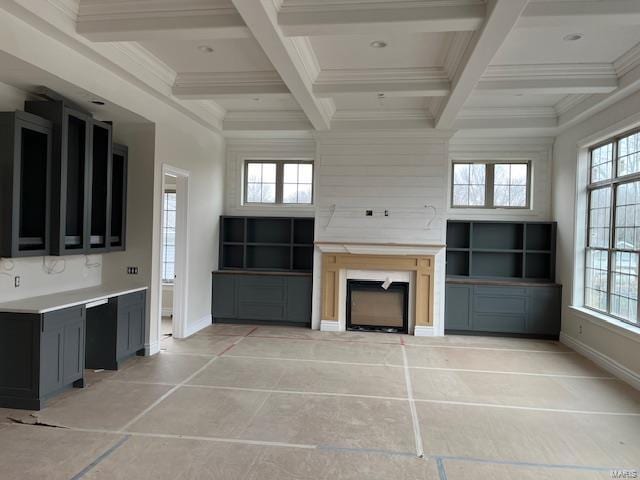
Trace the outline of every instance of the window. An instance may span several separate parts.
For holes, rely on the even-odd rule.
[[[638,287],[640,244],[640,131],[634,131],[607,141],[590,149],[589,157],[588,214],[585,277],[585,306],[610,315],[625,322],[638,326]]]
[[[245,177],[244,181],[245,189],[244,200],[246,204],[313,204],[313,163],[309,161],[261,161],[247,160],[245,164]]]
[[[164,192],[163,228],[162,235],[163,247],[162,270],[162,278],[164,283],[174,283],[175,249],[176,225],[176,192]]]
[[[452,185],[452,206],[459,208],[528,208],[530,193],[530,162],[471,162],[467,163],[455,162],[453,166]]]

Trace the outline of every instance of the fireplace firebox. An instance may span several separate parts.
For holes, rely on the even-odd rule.
[[[385,282],[378,281],[348,280],[347,287],[346,330],[365,331],[377,331],[391,333],[408,333],[408,304],[409,284],[405,282],[396,282],[390,283],[385,290]]]

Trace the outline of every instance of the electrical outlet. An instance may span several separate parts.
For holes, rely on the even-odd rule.
[[[373,210],[366,210],[365,215],[370,217],[373,216]]]
[[[128,267],[127,268],[127,274],[132,275],[137,275],[139,270],[137,266],[130,266]]]
[[[582,324],[580,324],[579,327],[579,333],[581,336],[582,332]]]
[[[21,280],[20,276],[15,276],[14,279],[14,287],[16,288],[20,287],[20,280]]]
[[[389,216],[389,210],[385,210],[384,212],[384,216],[387,217]]]

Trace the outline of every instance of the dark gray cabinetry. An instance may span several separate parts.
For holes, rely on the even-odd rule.
[[[542,285],[538,284],[504,285],[486,284],[480,281],[476,283],[456,283],[449,281],[446,286],[445,329],[449,333],[489,333],[516,334],[554,338],[558,338],[560,330],[560,316],[561,286],[553,284]]]
[[[113,163],[112,150],[112,130],[109,124],[92,120],[91,125],[92,130],[91,135],[92,151],[90,165],[89,211],[88,234],[89,241],[88,250],[95,253],[108,251],[110,246],[111,231],[112,183],[112,167]]]
[[[0,257],[38,256],[49,254],[50,225],[49,203],[51,184],[51,123],[45,119],[23,112],[0,112]]]
[[[121,251],[126,249],[126,218],[127,196],[128,147],[117,144],[113,144],[111,176],[111,198],[110,213],[111,217],[110,234],[110,242],[109,249],[112,251]]]
[[[93,369],[117,370],[121,361],[134,354],[144,355],[146,293],[142,291],[116,297],[111,297],[107,303],[87,309],[86,346],[86,367]]]
[[[212,283],[212,311],[214,322],[226,322],[267,323],[300,325],[309,326],[311,321],[311,302],[312,280],[311,275],[256,274],[240,273],[213,272]]]
[[[85,355],[85,306],[78,306],[43,314],[0,313],[0,322],[3,328],[3,333],[0,337],[0,407],[34,409],[38,410],[44,406],[45,400],[64,388],[71,386],[82,387]]]

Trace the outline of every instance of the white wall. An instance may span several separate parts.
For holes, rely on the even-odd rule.
[[[164,100],[141,85],[130,81],[130,73],[122,70],[105,68],[94,51],[90,56],[74,34],[60,35],[47,29],[45,33],[0,8],[0,51],[48,72],[61,81],[67,82],[132,112],[155,124],[153,167],[149,164],[144,172],[145,180],[141,185],[133,184],[128,192],[135,197],[138,187],[144,191],[144,203],[130,202],[129,211],[131,215],[128,226],[133,235],[137,227],[134,223],[137,215],[143,223],[138,243],[134,240],[128,242],[131,247],[144,249],[145,253],[132,258],[125,254],[113,268],[105,266],[105,277],[110,281],[131,281],[121,267],[130,259],[146,266],[139,279],[150,278],[149,318],[155,320],[148,325],[149,339],[148,351],[158,351],[160,304],[160,233],[162,164],[166,163],[189,171],[191,175],[189,206],[190,223],[189,238],[189,271],[188,275],[189,295],[188,328],[192,330],[210,320],[211,271],[217,267],[217,251],[218,218],[223,208],[224,162],[224,139],[174,106],[173,102]],[[144,149],[144,163],[149,162],[150,144],[146,139]],[[153,192],[151,200],[148,192]]]
[[[585,215],[578,200],[585,194],[586,172],[578,169],[579,146],[586,140],[595,142],[640,124],[640,93],[637,93],[564,132],[557,137],[554,148],[554,165],[552,178],[553,202],[553,217],[558,223],[558,235],[557,276],[558,282],[563,284],[563,311],[562,334],[564,339],[583,352],[604,363],[628,380],[635,381],[640,389],[640,332],[634,333],[598,319],[594,316],[571,308],[574,304],[580,306],[582,279],[582,251],[574,249],[575,241],[584,236],[583,228]],[[575,182],[578,174],[582,177],[581,181]],[[580,230],[576,230],[576,223],[580,224]],[[584,158],[582,168],[586,169]],[[578,266],[575,274],[574,265]]]
[[[84,288],[100,284],[102,271],[102,255],[81,256],[20,258],[12,259],[4,259],[0,261],[0,302],[41,295],[72,289]],[[0,111],[8,111],[23,110],[24,102],[27,97],[27,93],[5,84],[0,83]],[[14,280],[16,276],[20,276],[20,287],[14,288]]]
[[[461,137],[457,135],[452,138],[449,148],[450,161],[448,179],[448,199],[451,199],[451,188],[452,162],[457,161],[478,161],[482,160],[493,161],[530,161],[532,170],[531,208],[526,210],[512,209],[468,209],[447,207],[447,215],[448,219],[482,220],[547,221],[551,220],[551,186],[553,138],[491,138]]]
[[[304,216],[313,217],[315,210],[313,206],[284,205],[276,206],[265,206],[243,205],[243,172],[245,160],[259,160],[263,159],[282,160],[315,160],[316,148],[315,141],[311,138],[237,138],[239,139],[227,139],[225,197],[225,215],[268,216]]]

